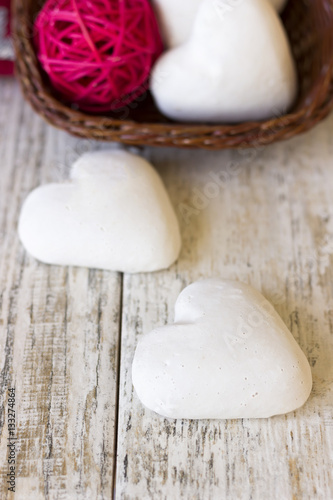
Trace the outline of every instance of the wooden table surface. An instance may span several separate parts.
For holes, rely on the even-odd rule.
[[[220,152],[188,151],[172,149],[145,149],[141,152],[153,162],[165,182],[180,220],[184,247],[178,262],[167,271],[133,275],[44,265],[28,257],[17,238],[17,222],[22,202],[30,191],[38,185],[67,178],[70,166],[81,153],[107,145],[74,138],[45,124],[23,101],[17,83],[4,78],[0,83],[0,428],[0,499],[39,499],[214,500],[266,500],[333,499],[333,213],[333,115],[309,133],[291,141],[249,151]],[[309,400],[303,408],[287,415],[260,420],[198,421],[164,419],[143,408],[135,394],[131,382],[131,362],[138,339],[153,328],[173,321],[173,307],[178,294],[186,285],[200,278],[213,276],[240,279],[253,285],[272,301],[306,354],[312,367],[314,386]],[[16,493],[8,492],[8,404],[11,387],[16,389]]]

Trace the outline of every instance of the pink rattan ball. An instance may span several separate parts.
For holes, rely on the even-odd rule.
[[[84,110],[94,112],[113,110],[122,107],[137,98],[147,90],[150,71],[153,64],[163,49],[156,18],[148,0],[47,0],[37,17],[35,24],[34,39],[38,57],[53,86],[64,99]]]

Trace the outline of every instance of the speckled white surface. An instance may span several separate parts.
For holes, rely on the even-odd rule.
[[[175,304],[175,324],[154,330],[143,337],[136,350],[132,368],[133,384],[139,397],[145,406],[164,416],[171,418],[211,419],[222,418],[265,418],[290,412],[302,406],[309,396],[312,385],[311,369],[306,358],[293,337],[272,306],[261,294],[248,285],[238,282],[212,279],[195,282],[183,290]]]
[[[23,206],[19,223],[19,233],[21,241],[29,253],[39,260],[51,264],[70,265],[127,272],[147,272],[167,268],[175,261],[179,254],[181,243],[178,221],[160,177],[149,163],[139,156],[123,151],[114,151],[110,150],[84,154],[73,166],[71,183],[63,184],[52,184],[39,187],[29,195]]]

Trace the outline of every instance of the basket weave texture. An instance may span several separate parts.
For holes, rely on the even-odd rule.
[[[224,149],[257,147],[293,137],[312,128],[328,114],[333,107],[333,0],[290,0],[282,16],[289,38],[297,67],[300,86],[297,100],[292,110],[287,114],[265,121],[229,125],[176,123],[165,118],[156,108],[149,92],[137,102],[110,114],[100,115],[89,114],[73,109],[59,100],[53,92],[37,60],[33,45],[33,25],[35,17],[44,2],[40,0],[13,0],[14,10],[13,37],[16,54],[16,68],[24,95],[36,111],[51,124],[76,136],[89,139],[120,142],[131,145],[171,146],[189,148]]]

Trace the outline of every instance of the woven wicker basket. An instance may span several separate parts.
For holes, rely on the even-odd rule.
[[[71,109],[55,97],[37,61],[32,43],[32,33],[33,21],[43,2],[42,0],[14,0],[14,42],[17,60],[17,72],[25,96],[37,112],[53,125],[79,137],[137,145],[171,146],[191,148],[222,149],[256,147],[292,137],[310,129],[326,116],[333,107],[333,0],[290,0],[283,14],[283,21],[287,30],[298,69],[300,88],[296,104],[290,113],[267,121],[257,122],[247,122],[235,125],[221,125],[174,123],[162,116],[156,108],[149,93],[138,103],[134,103],[120,112],[107,115],[92,115]]]

